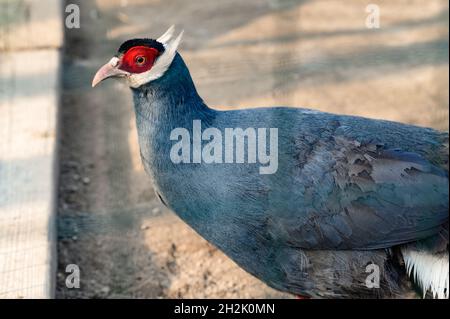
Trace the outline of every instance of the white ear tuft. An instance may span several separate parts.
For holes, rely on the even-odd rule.
[[[182,37],[184,33],[184,30],[182,30],[176,39],[175,39],[169,43],[166,44],[166,46],[165,50],[172,55],[176,55],[175,54],[181,41]]]
[[[175,26],[174,25],[170,26],[168,30],[156,40],[164,45],[166,45],[168,41],[172,38],[173,35],[175,30]]]
[[[154,65],[149,71],[138,74],[134,74],[129,77],[129,83],[131,87],[136,88],[151,81],[155,80],[161,77],[167,71],[176,55],[178,47],[181,41],[184,31],[182,31],[178,36],[178,37],[171,41],[164,44],[165,46],[165,51],[157,59]],[[171,30],[172,35],[174,30]],[[162,35],[165,36],[166,34]]]

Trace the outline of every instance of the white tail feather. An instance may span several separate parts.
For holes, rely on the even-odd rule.
[[[443,299],[449,298],[449,257],[448,253],[438,255],[429,253],[425,251],[420,251],[409,248],[402,249],[402,253],[408,275],[412,277],[415,282],[422,288],[423,298],[429,290],[434,298]]]

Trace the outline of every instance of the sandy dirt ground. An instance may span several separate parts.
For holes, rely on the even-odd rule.
[[[387,119],[448,130],[448,0],[377,1],[381,10],[381,29],[369,29],[365,27],[367,1],[228,0],[224,1],[143,0],[85,1],[77,0],[81,10],[81,29],[66,30],[61,111],[61,130],[58,229],[58,298],[292,298],[270,288],[245,272],[219,251],[200,237],[174,214],[163,207],[156,198],[140,162],[131,96],[125,84],[119,81],[107,81],[94,90],[89,86],[97,68],[109,60],[123,41],[135,37],[158,37],[173,23],[186,32],[180,51],[187,63],[200,94],[209,105],[216,107],[246,107],[272,105],[304,106],[330,112]],[[81,272],[81,289],[68,289],[65,285],[65,269],[68,264],[78,264]]]

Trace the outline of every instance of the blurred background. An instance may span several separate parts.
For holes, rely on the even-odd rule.
[[[97,69],[111,58],[124,40],[139,37],[157,38],[172,24],[185,32],[180,52],[187,64],[199,92],[208,105],[220,108],[238,108],[281,105],[313,108],[323,111],[384,119],[447,130],[449,125],[448,0],[442,0],[219,0],[102,0],[90,1],[72,0],[66,2],[77,4],[81,11],[80,29],[65,29],[62,63],[60,118],[60,134],[57,220],[58,260],[56,298],[267,298],[291,298],[271,289],[239,268],[229,259],[199,236],[157,200],[141,164],[130,89],[122,81],[107,81],[93,91],[91,81]],[[81,272],[81,289],[67,289],[65,267],[69,264],[78,264]],[[380,28],[368,28],[366,6],[372,3],[378,5],[380,12]]]

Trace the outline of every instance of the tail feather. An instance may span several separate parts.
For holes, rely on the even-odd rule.
[[[448,252],[436,254],[437,253],[432,253],[422,250],[417,250],[406,247],[402,249],[402,253],[408,275],[412,277],[415,283],[422,289],[423,297],[425,297],[428,291],[431,293],[433,298],[444,299],[449,298],[449,256]]]

